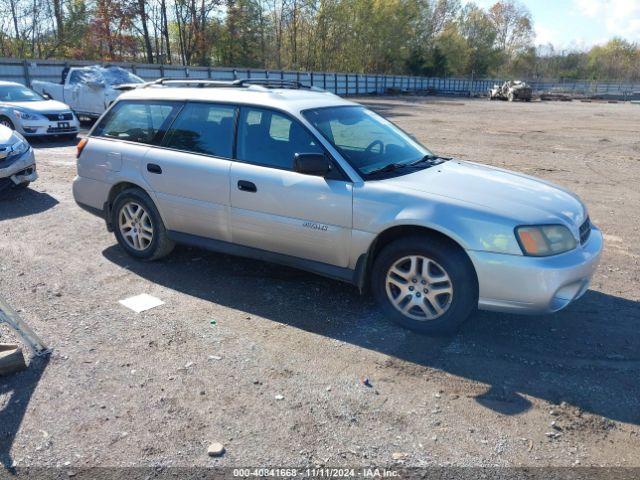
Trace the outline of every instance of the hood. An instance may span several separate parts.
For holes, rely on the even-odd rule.
[[[72,110],[69,106],[61,102],[54,100],[43,100],[39,101],[19,102],[3,102],[3,105],[14,107],[21,110],[42,113],[46,112],[49,113],[54,113]]]
[[[437,166],[421,170],[415,173],[389,179],[383,181],[400,189],[408,189],[450,198],[484,207],[493,212],[509,217],[522,224],[533,224],[556,223],[560,220],[569,225],[579,226],[586,217],[586,209],[577,196],[554,184],[525,175],[494,167],[456,160],[451,160]]]

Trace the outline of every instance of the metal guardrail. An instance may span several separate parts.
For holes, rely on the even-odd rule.
[[[379,75],[352,73],[291,71],[237,68],[191,67],[175,65],[128,63],[109,62],[109,65],[116,65],[134,73],[147,81],[152,81],[162,78],[169,80],[189,79],[195,80],[233,81],[242,78],[265,81],[274,80],[285,82],[294,82],[327,90],[340,95],[354,95],[381,94],[391,91],[414,92],[429,92],[448,95],[473,96],[486,93],[495,84],[502,84],[505,79],[493,78],[484,79],[451,77],[429,77],[394,75]],[[19,82],[29,86],[32,80],[60,82],[63,69],[68,67],[94,65],[106,63],[91,61],[29,60],[0,58],[0,79]],[[629,98],[640,89],[640,84],[617,82],[601,82],[585,80],[526,80],[536,93],[546,92],[580,94],[595,96],[615,96]]]

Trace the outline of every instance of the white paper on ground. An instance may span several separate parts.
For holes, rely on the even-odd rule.
[[[136,296],[130,297],[119,301],[119,303],[137,313],[141,313],[142,312],[156,307],[164,304],[165,302],[157,298],[147,294],[141,294]]]

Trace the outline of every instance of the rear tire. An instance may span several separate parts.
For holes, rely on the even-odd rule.
[[[456,245],[439,237],[424,235],[417,235],[394,241],[383,249],[374,261],[371,278],[373,295],[385,314],[393,321],[406,328],[425,334],[448,334],[456,332],[476,309],[478,304],[478,289],[476,273],[470,260],[464,251]]]
[[[144,261],[153,261],[166,256],[173,250],[175,243],[167,236],[166,229],[158,212],[151,198],[142,189],[130,188],[118,194],[113,203],[112,214],[112,222],[116,238],[121,247],[131,256]]]

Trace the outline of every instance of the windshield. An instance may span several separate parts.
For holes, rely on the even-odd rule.
[[[24,102],[41,101],[45,99],[34,91],[19,85],[0,85],[0,102]]]
[[[136,75],[118,67],[110,67],[102,70],[102,74],[107,84],[116,85],[131,83],[144,83],[144,80]]]
[[[69,80],[69,84],[73,85],[80,84],[89,84],[93,83],[103,85],[114,85],[114,86],[131,83],[137,84],[144,83],[143,79],[119,67],[112,67],[90,66],[76,69],[72,71]]]
[[[390,165],[408,165],[417,161],[432,153],[393,124],[375,113],[361,106],[344,106],[313,109],[302,112],[305,117],[361,174],[366,175]]]

